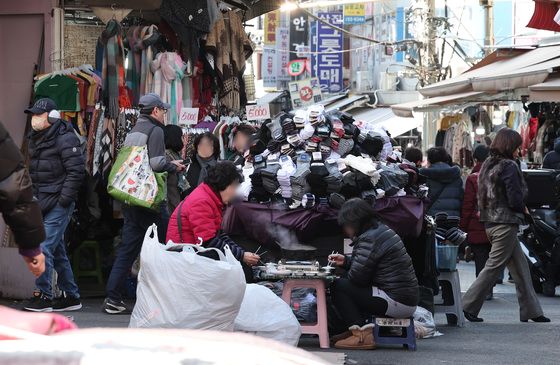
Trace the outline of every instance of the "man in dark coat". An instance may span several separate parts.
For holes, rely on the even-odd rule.
[[[557,138],[554,143],[554,150],[547,153],[544,158],[543,163],[543,168],[559,170],[560,168],[560,138]]]
[[[38,277],[45,271],[45,257],[42,253],[40,245],[45,238],[41,211],[38,204],[33,198],[32,185],[28,172],[23,163],[23,158],[18,148],[0,121],[0,213],[14,235],[15,241],[19,248],[19,251],[31,272]]]
[[[54,101],[48,98],[38,100],[32,107],[27,109],[26,113],[32,114],[31,122],[33,130],[30,136],[29,150],[30,154],[30,173],[33,183],[33,193],[38,200],[43,214],[46,238],[41,245],[42,250],[46,258],[46,270],[36,281],[36,291],[33,298],[23,307],[27,310],[41,312],[77,310],[82,307],[78,288],[74,279],[70,263],[67,256],[65,244],[63,236],[72,215],[80,187],[84,178],[85,170],[84,158],[80,146],[80,142],[72,126],[65,121],[59,118]],[[63,297],[53,300],[53,287],[52,279],[53,269],[58,273],[58,285],[63,292]]]
[[[432,216],[440,212],[444,212],[453,217],[460,217],[462,203],[464,191],[461,175],[461,169],[457,166],[450,166],[448,163],[449,159],[449,155],[443,147],[436,147],[430,149],[427,154],[429,167],[420,169],[420,174],[427,177],[427,183],[429,190],[429,197],[431,204],[428,210],[428,214]]]

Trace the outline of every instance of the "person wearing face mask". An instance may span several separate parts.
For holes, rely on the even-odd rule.
[[[207,132],[203,134],[197,135],[193,143],[194,150],[191,159],[192,162],[189,167],[187,174],[187,180],[191,188],[187,191],[187,195],[191,193],[194,189],[202,183],[206,177],[208,168],[216,165],[220,152],[219,139],[210,132]]]
[[[246,252],[226,235],[221,234],[222,212],[225,206],[233,200],[242,178],[235,165],[229,161],[221,161],[208,168],[204,181],[186,198],[177,207],[170,218],[166,241],[171,241],[177,243],[200,244],[204,247],[217,248],[222,250],[227,243],[236,259],[250,266],[258,264],[260,258],[257,254]]]
[[[70,220],[85,173],[85,164],[79,140],[75,134],[72,126],[60,118],[54,101],[48,98],[42,98],[24,112],[32,114],[31,121],[32,131],[29,137],[30,173],[33,184],[33,193],[37,199],[42,212],[46,238],[41,244],[41,248],[45,256],[45,272],[36,279],[36,290],[32,299],[24,304],[24,309],[29,311],[42,312],[77,310],[82,307],[78,288],[74,279],[70,263],[67,256],[63,235]],[[58,275],[58,285],[63,292],[62,298],[53,298],[53,287],[52,278],[54,269]]]
[[[103,311],[108,314],[119,314],[130,313],[131,309],[122,301],[122,295],[131,267],[140,252],[146,230],[153,224],[157,224],[159,237],[165,237],[169,216],[167,201],[163,201],[159,212],[129,205],[123,205],[122,212],[124,219],[122,231],[122,241],[118,248],[115,260],[107,284],[107,296],[102,307]],[[154,172],[162,172],[175,173],[186,169],[181,160],[167,161],[165,152],[164,125],[164,116],[170,108],[170,104],[164,103],[158,94],[150,93],[141,97],[139,101],[140,115],[135,125],[127,136],[124,143],[124,147],[141,146],[147,146],[150,166]]]

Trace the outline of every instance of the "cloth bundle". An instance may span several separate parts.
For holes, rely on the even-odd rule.
[[[312,155],[312,158],[310,166],[310,172],[306,179],[311,189],[312,193],[319,197],[325,197],[327,194],[327,184],[324,179],[329,175],[329,172],[324,164],[322,154],[318,152],[314,152]]]
[[[299,155],[297,159],[297,165],[296,169],[291,177],[292,198],[297,207],[301,202],[304,194],[310,191],[310,188],[307,182],[307,177],[310,173],[310,166],[311,162],[309,156],[305,153]]]
[[[280,157],[280,164],[281,168],[278,170],[277,175],[278,183],[280,184],[281,192],[282,197],[287,199],[292,198],[292,191],[290,178],[296,172],[296,167],[292,160],[285,156]]]
[[[267,160],[267,166],[261,170],[262,181],[264,189],[270,194],[275,194],[280,186],[278,182],[277,175],[278,171],[281,167],[277,158],[272,154]]]

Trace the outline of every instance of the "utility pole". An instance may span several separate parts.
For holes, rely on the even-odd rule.
[[[480,5],[484,7],[485,25],[485,37],[484,41],[485,51],[485,55],[487,55],[493,51],[494,39],[494,17],[493,8],[494,0],[479,0]]]

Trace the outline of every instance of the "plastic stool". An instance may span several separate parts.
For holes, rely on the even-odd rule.
[[[100,250],[98,241],[92,241],[88,240],[82,242],[76,249],[73,254],[73,271],[76,281],[79,281],[80,278],[87,277],[91,277],[96,278],[98,284],[103,285],[103,279],[101,263]],[[88,270],[82,270],[80,264],[80,258],[83,253],[88,251],[93,251],[95,268]]]
[[[375,319],[375,326],[373,332],[376,345],[398,345],[403,346],[409,350],[416,351],[416,341],[414,323],[413,318],[401,319],[387,318],[379,317]],[[385,336],[380,333],[380,327],[402,327],[402,336]]]
[[[452,271],[441,271],[438,280],[442,289],[442,296],[445,298],[452,298],[453,302],[451,305],[441,304],[435,304],[435,313],[445,313],[447,317],[447,321],[449,325],[456,325],[459,327],[464,327],[465,321],[462,305],[462,301],[459,274],[457,270]],[[450,289],[448,285],[450,285]]]
[[[327,318],[326,291],[324,279],[286,279],[284,282],[282,297],[287,304],[291,306],[291,292],[296,288],[304,288],[315,289],[317,298],[317,324],[302,324],[302,334],[313,334],[319,336],[320,344],[320,348],[329,348],[329,338]]]

